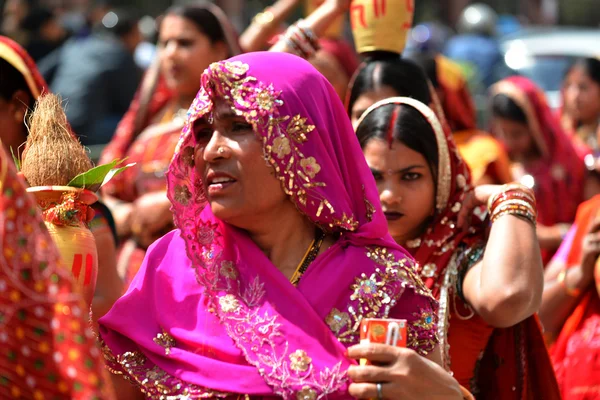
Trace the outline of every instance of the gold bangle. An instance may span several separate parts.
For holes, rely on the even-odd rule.
[[[581,294],[581,290],[576,288],[569,288],[566,283],[566,280],[568,268],[567,269],[566,267],[562,269],[557,277],[557,281],[565,290],[566,294],[572,297],[577,297]]]
[[[253,23],[259,24],[262,25],[266,25],[272,23],[274,19],[274,15],[273,12],[268,9],[266,9],[266,10],[256,15],[253,19]]]

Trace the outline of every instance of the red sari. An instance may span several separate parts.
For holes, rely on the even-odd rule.
[[[593,285],[582,296],[577,306],[565,323],[557,340],[551,349],[551,353],[563,398],[567,400],[583,400],[600,399],[600,296]],[[575,223],[575,235],[567,259],[567,267],[572,267],[577,265],[581,262],[583,239],[587,235],[589,227],[598,214],[600,207],[600,196],[596,196],[590,200],[584,203],[579,207]]]
[[[502,94],[509,97],[520,107],[527,117],[529,128],[541,156],[539,160],[526,165],[523,172],[533,177],[538,210],[538,223],[548,227],[563,223],[573,223],[578,206],[583,200],[586,171],[584,163],[578,155],[570,140],[561,128],[551,111],[542,92],[529,79],[522,77],[512,77],[498,83],[492,89],[492,95]],[[542,249],[542,254],[545,265],[550,260],[555,251],[547,249]]]
[[[460,67],[440,54],[436,59],[436,73],[439,86],[443,93],[442,107],[460,153],[470,169],[473,182],[476,184],[486,177],[489,183],[495,183],[499,184],[511,182],[509,159],[505,150],[497,140],[487,133],[477,129],[476,116],[476,110],[466,80]]]
[[[438,146],[439,163],[438,178],[436,185],[436,212],[433,222],[422,237],[409,242],[407,246],[419,264],[418,270],[422,278],[440,304],[438,315],[438,331],[445,367],[452,371],[458,382],[482,399],[558,399],[559,395],[553,371],[536,315],[508,329],[494,329],[474,313],[462,297],[458,288],[467,269],[481,258],[487,237],[486,231],[487,221],[477,219],[468,232],[457,228],[458,215],[466,196],[473,190],[469,169],[460,156],[446,124],[438,120],[429,108],[421,111],[434,129]],[[391,98],[389,102],[411,105],[411,100],[395,101]]]

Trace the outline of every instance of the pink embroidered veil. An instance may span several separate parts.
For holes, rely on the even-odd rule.
[[[128,378],[150,397],[187,395],[191,398],[240,396],[312,399],[325,398],[348,398],[346,370],[351,362],[344,357],[345,347],[357,343],[359,322],[363,317],[402,318],[409,320],[408,346],[423,355],[436,348],[435,302],[415,272],[412,258],[391,239],[379,205],[377,189],[342,104],[331,85],[307,62],[291,54],[265,52],[244,54],[209,66],[201,78],[201,89],[188,114],[188,119],[168,174],[169,188],[177,229],[156,242],[147,253],[143,266],[127,292],[100,322],[105,357],[111,370]],[[227,99],[235,112],[251,123],[263,145],[265,159],[272,165],[285,193],[309,220],[326,231],[339,234],[337,242],[313,261],[296,288],[286,279],[252,241],[246,233],[215,218],[206,203],[202,182],[194,167],[194,122],[212,111],[214,97]]]

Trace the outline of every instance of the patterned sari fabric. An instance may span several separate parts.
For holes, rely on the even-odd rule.
[[[510,165],[508,155],[500,143],[490,135],[477,129],[475,106],[469,92],[468,85],[460,66],[441,55],[436,57],[436,70],[438,83],[443,93],[442,100],[442,105],[446,119],[453,133],[453,136],[462,157],[470,168],[473,182],[477,183],[485,176],[498,184],[511,182]]]
[[[581,297],[576,308],[565,323],[556,342],[551,348],[551,354],[563,398],[567,400],[577,400],[600,399],[600,298],[596,288],[592,285]],[[572,242],[567,250],[566,263],[567,267],[572,267],[577,265],[581,262],[583,241],[588,232],[590,226],[597,217],[600,210],[600,196],[596,196],[579,207],[574,227]]]
[[[527,118],[530,131],[541,155],[540,160],[526,166],[525,172],[533,177],[538,210],[538,223],[548,227],[561,223],[572,223],[579,204],[583,201],[585,173],[585,166],[568,138],[553,115],[542,92],[529,80],[523,77],[513,77],[500,82],[492,87],[492,95],[503,94],[512,99],[523,111]],[[550,260],[554,252],[543,248],[542,252],[544,264]]]
[[[363,120],[373,109],[390,104],[396,104],[415,108],[427,119],[434,131],[438,149],[439,166],[436,172],[436,210],[434,218],[428,229],[422,237],[411,241],[407,245],[418,264],[418,271],[427,286],[440,303],[438,314],[438,335],[442,349],[445,366],[461,384],[482,399],[511,399],[558,398],[552,369],[536,317],[532,317],[520,324],[508,329],[495,329],[487,324],[472,310],[459,293],[458,288],[468,268],[481,259],[487,239],[487,223],[476,216],[469,230],[465,231],[457,227],[458,216],[465,198],[473,189],[468,168],[459,155],[447,125],[439,120],[435,113],[425,105],[412,99],[399,97],[387,99],[375,104],[364,113]],[[544,393],[545,397],[536,397],[536,393]],[[530,392],[532,386],[539,392]],[[503,362],[495,364],[499,358]]]
[[[188,114],[188,119],[167,178],[177,229],[150,247],[144,263],[126,294],[100,322],[106,358],[111,369],[133,381],[151,397],[185,394],[191,398],[210,397],[280,397],[292,399],[348,398],[346,369],[352,362],[344,358],[345,347],[359,342],[359,322],[365,317],[406,318],[409,328],[408,346],[424,356],[437,347],[435,316],[436,302],[415,273],[413,260],[387,235],[387,225],[378,203],[377,189],[343,107],[332,86],[307,62],[288,53],[251,53],[211,65],[203,75],[201,89]],[[263,146],[263,151],[291,202],[316,226],[339,237],[333,245],[312,262],[295,288],[249,238],[248,234],[215,218],[209,209],[201,179],[194,166],[194,122],[203,117],[211,118],[214,98],[230,100],[234,112],[249,121]]]
[[[0,398],[47,399],[113,399],[111,388],[106,386],[105,370],[95,340],[95,335],[88,326],[86,307],[82,296],[72,279],[70,270],[61,265],[58,252],[45,228],[33,197],[26,193],[24,182],[18,177],[9,155],[0,147],[0,239],[2,246],[0,263]]]
[[[166,172],[175,150],[186,115],[180,116],[176,109],[171,107],[174,94],[167,86],[159,71],[158,58],[144,78],[128,111],[119,124],[113,138],[101,156],[100,163],[107,163],[117,159],[127,158],[127,163],[136,163],[136,165],[113,178],[103,189],[103,193],[125,202],[133,202],[145,194],[166,190]],[[140,268],[146,250],[139,246],[132,238],[124,238],[119,254],[119,270],[125,270],[125,281],[127,286]],[[236,33],[221,9],[211,4],[197,6],[206,8],[214,14],[220,22],[225,36],[231,57],[240,53]],[[155,120],[161,113],[165,116],[159,121]],[[173,227],[165,227],[165,233]]]

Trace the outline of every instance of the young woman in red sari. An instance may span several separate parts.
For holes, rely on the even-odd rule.
[[[600,255],[600,196],[596,196],[580,206],[572,229],[545,273],[545,287],[540,315],[549,339],[552,344],[550,350],[562,396],[566,400],[583,400],[600,399],[600,366],[597,362],[600,358],[600,298],[597,288],[599,281],[596,273],[596,285],[594,285],[594,270]]]
[[[157,62],[146,75],[129,110],[119,125],[113,139],[102,154],[101,163],[128,157],[127,161],[136,165],[118,176],[105,186],[103,194],[115,217],[118,232],[123,241],[119,252],[118,269],[127,286],[140,266],[147,247],[154,241],[172,228],[172,217],[166,193],[166,170],[173,155],[183,124],[186,111],[198,90],[200,75],[209,64],[239,53],[235,33],[221,10],[215,6],[207,4],[200,6],[182,6],[168,9],[161,23],[159,37],[160,48]]]
[[[502,81],[492,87],[493,134],[506,146],[512,163],[513,178],[534,189],[538,203],[538,235],[545,265],[550,260],[574,220],[577,208],[584,198],[585,167],[570,141],[552,114],[543,94],[531,81],[523,77],[513,77]]]
[[[444,127],[430,108],[414,99],[400,97],[382,100],[368,109],[358,121],[357,134],[367,160],[378,186],[380,199],[392,238],[411,252],[419,264],[418,272],[440,303],[438,315],[438,335],[442,344],[444,364],[461,384],[483,399],[559,399],[558,392],[539,326],[533,314],[537,309],[541,299],[543,274],[538,242],[535,233],[535,202],[531,191],[519,185],[503,186],[481,186],[474,191],[468,169],[460,157],[448,129]],[[475,206],[485,204],[490,202],[491,230],[487,233],[487,222],[477,217],[469,229],[464,226],[465,218]]]
[[[563,128],[574,140],[577,145],[592,150],[596,151],[600,148],[596,132],[600,125],[600,58],[583,58],[575,61],[566,73],[561,93],[562,99],[562,107],[560,117]]]

